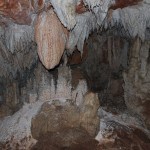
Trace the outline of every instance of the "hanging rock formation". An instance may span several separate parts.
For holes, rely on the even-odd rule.
[[[24,145],[29,149],[27,145],[32,143],[33,138],[32,134],[35,138],[46,131],[53,131],[55,127],[65,127],[72,128],[73,125],[84,128],[90,135],[96,135],[99,124],[99,119],[97,115],[97,110],[99,106],[98,100],[94,92],[99,92],[99,99],[102,98],[100,102],[109,102],[109,110],[115,110],[114,113],[118,113],[126,111],[135,114],[142,120],[140,124],[146,131],[150,129],[150,97],[150,55],[150,0],[0,0],[0,118],[0,135],[0,150],[1,148],[1,142],[7,145],[10,144],[12,149],[18,149],[14,146],[18,145],[17,141],[23,141],[20,150]],[[105,128],[102,119],[102,114],[100,113],[101,126]],[[36,129],[31,133],[31,123]],[[42,114],[43,116],[36,120],[35,118]],[[116,105],[121,108],[116,110]],[[70,55],[70,61],[66,61]],[[47,114],[46,118],[42,113]],[[86,79],[83,77],[85,72]],[[135,125],[131,119],[132,125]],[[61,133],[62,136],[66,131]],[[112,118],[110,114],[110,122]],[[53,126],[51,129],[51,121]],[[90,94],[86,93],[92,91]]]
[[[67,39],[67,29],[65,29],[61,23],[52,9],[45,12],[41,13],[38,17],[35,27],[35,37],[38,47],[38,54],[40,59],[43,64],[47,69],[51,69],[53,68],[59,63],[63,53],[64,52]]]

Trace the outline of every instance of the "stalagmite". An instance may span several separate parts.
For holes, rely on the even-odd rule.
[[[38,47],[38,54],[40,59],[43,64],[47,69],[51,69],[53,68],[59,63],[63,53],[65,49],[65,45],[67,40],[67,29],[65,29],[52,9],[48,11],[41,13],[38,17],[35,27],[35,39],[37,43]]]
[[[94,150],[115,149],[150,150],[150,0],[0,0],[0,150],[4,150],[8,149],[13,150],[41,150],[45,149],[56,150],[68,149],[73,150]],[[94,140],[95,135],[97,141]]]

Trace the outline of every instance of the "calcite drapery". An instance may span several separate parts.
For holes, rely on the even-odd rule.
[[[35,39],[37,43],[38,47],[38,54],[40,59],[43,64],[47,69],[51,69],[53,68],[59,63],[63,53],[64,52],[67,39],[67,29],[65,29],[52,9],[51,9],[46,12],[42,12],[38,17],[35,27]]]

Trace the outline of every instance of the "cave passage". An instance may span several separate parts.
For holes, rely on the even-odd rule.
[[[28,1],[24,0],[0,0],[0,150],[113,150],[150,150],[150,4],[149,0],[68,0],[32,0]]]

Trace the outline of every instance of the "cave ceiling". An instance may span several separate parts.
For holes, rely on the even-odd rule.
[[[72,53],[76,47],[82,54],[83,47],[85,41],[93,31],[98,30],[96,31],[106,30],[110,28],[115,27],[119,30],[116,31],[121,33],[122,27],[125,32],[124,36],[128,35],[132,38],[138,36],[143,41],[149,38],[150,18],[150,0],[83,0],[27,0],[0,0],[0,33],[1,41],[0,43],[1,47],[7,56],[12,54],[14,55],[18,51],[24,55],[31,45],[32,42],[36,42],[37,46],[37,52],[42,63],[47,69],[51,69],[58,65],[63,54],[64,50],[66,50],[70,53]]]

